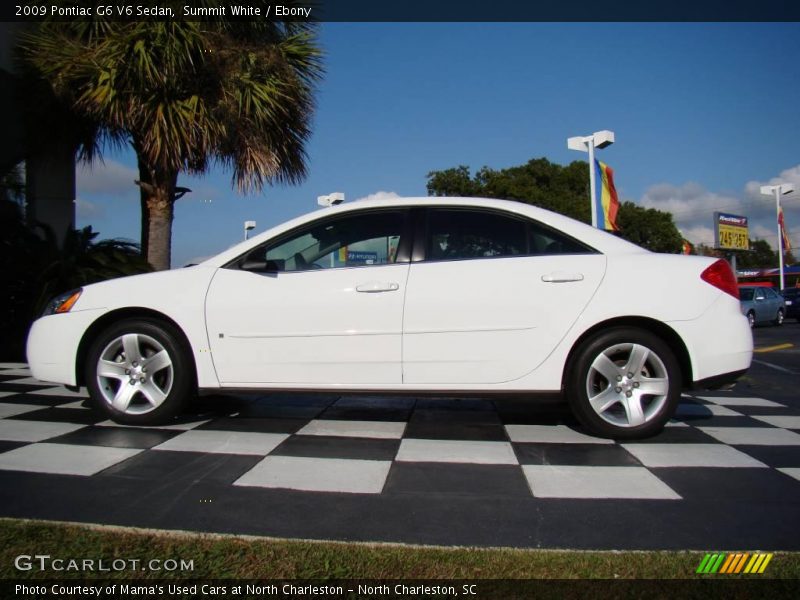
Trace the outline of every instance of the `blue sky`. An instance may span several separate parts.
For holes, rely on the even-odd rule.
[[[374,194],[424,195],[427,172],[464,164],[475,170],[485,165],[500,169],[541,157],[563,164],[586,156],[566,149],[566,138],[603,129],[615,130],[617,143],[600,153],[614,169],[621,198],[672,212],[680,229],[692,242],[711,242],[712,213],[716,208],[750,216],[751,234],[775,244],[774,202],[758,195],[758,185],[779,180],[794,182],[800,191],[800,78],[796,77],[800,48],[800,24],[673,24],[331,23],[321,25],[320,38],[326,53],[326,76],[320,85],[312,139],[309,144],[309,178],[301,185],[268,187],[258,196],[242,197],[230,186],[230,174],[217,169],[202,178],[181,177],[178,183],[194,190],[177,204],[173,236],[173,267],[221,251],[241,239],[243,220],[257,220],[257,232],[316,208],[316,196],[342,190],[350,200]],[[78,172],[78,225],[90,224],[105,237],[139,238],[139,209],[134,156],[130,153],[107,154],[105,163]],[[783,200],[794,248],[800,247],[800,192]]]

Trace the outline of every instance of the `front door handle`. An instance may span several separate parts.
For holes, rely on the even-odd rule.
[[[582,273],[573,273],[557,271],[540,277],[543,282],[554,283],[572,282],[581,281],[585,278]]]
[[[399,284],[394,282],[369,282],[359,285],[355,288],[357,292],[366,293],[376,293],[394,291],[399,290]]]

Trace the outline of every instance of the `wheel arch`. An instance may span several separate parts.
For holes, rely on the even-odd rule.
[[[682,379],[681,384],[683,389],[691,388],[693,381],[693,373],[690,356],[685,344],[679,334],[673,329],[661,321],[646,317],[634,316],[626,316],[613,318],[596,324],[584,332],[575,342],[569,352],[562,375],[561,387],[564,389],[567,374],[571,369],[571,365],[578,350],[585,341],[604,330],[620,327],[633,327],[649,331],[660,337],[669,346],[680,366]]]
[[[159,321],[168,325],[178,334],[180,342],[192,367],[193,378],[196,386],[197,378],[197,366],[192,348],[187,336],[179,324],[167,315],[158,311],[142,307],[128,307],[114,310],[104,314],[91,324],[84,333],[78,347],[75,364],[76,374],[76,383],[78,387],[85,386],[86,355],[91,344],[106,328],[115,322],[127,319],[143,319],[151,321]]]

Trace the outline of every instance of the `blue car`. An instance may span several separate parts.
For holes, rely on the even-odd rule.
[[[769,322],[775,325],[782,325],[786,314],[786,305],[783,297],[772,289],[767,287],[751,286],[740,286],[739,291],[742,314],[747,315],[751,328],[757,324]]]
[[[786,310],[785,315],[788,318],[794,318],[800,321],[800,288],[797,287],[793,288],[789,288],[782,290],[782,295],[785,301],[785,306]]]

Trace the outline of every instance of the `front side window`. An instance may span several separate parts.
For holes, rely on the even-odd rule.
[[[296,271],[389,264],[396,263],[401,236],[404,232],[406,217],[405,211],[374,211],[365,213],[324,220],[307,226],[276,242],[262,246],[250,252],[240,264],[241,268],[271,272]]]

